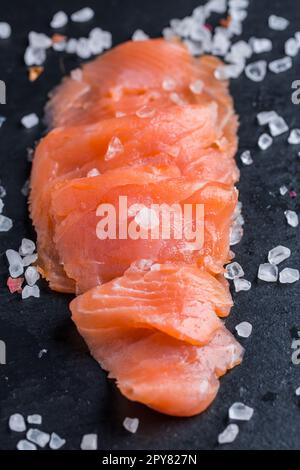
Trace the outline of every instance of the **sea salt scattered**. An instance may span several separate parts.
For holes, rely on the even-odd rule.
[[[299,46],[298,41],[294,38],[289,38],[285,43],[284,50],[285,48],[285,54],[288,56],[294,57],[298,54],[299,50]]]
[[[240,337],[247,338],[251,335],[252,331],[252,327],[251,323],[245,321],[243,322],[242,322],[237,325],[236,325],[235,329]]]
[[[80,447],[83,450],[97,450],[98,446],[98,438],[97,434],[85,434],[87,435],[83,435]]]
[[[288,188],[284,185],[282,185],[279,190],[281,196],[285,196],[283,195],[287,194],[288,190]]]
[[[94,12],[90,7],[86,7],[74,12],[71,16],[71,20],[74,22],[86,22],[91,20],[94,16]]]
[[[258,140],[258,145],[261,150],[266,150],[272,145],[273,141],[272,137],[269,134],[265,133],[261,135]]]
[[[259,267],[258,274],[258,278],[266,282],[276,282],[278,278],[278,267],[275,265],[267,263],[263,264],[262,263]]]
[[[298,281],[299,279],[299,270],[291,268],[285,268],[280,272],[279,277],[279,282],[282,283],[288,283],[290,284]]]
[[[12,227],[13,225],[13,221],[8,217],[1,214],[0,215],[0,232],[5,232],[9,231]]]
[[[226,270],[224,274],[224,278],[225,277],[228,279],[234,279],[239,278],[244,276],[244,272],[243,269],[239,263],[235,262],[234,262],[232,263],[231,263],[226,266]]]
[[[252,164],[253,163],[253,159],[249,150],[245,150],[240,156],[240,158],[243,164],[247,166]]]
[[[139,425],[139,419],[137,418],[132,418],[126,417],[123,422],[123,425],[126,430],[132,433],[136,433],[137,430]]]
[[[52,44],[52,40],[46,34],[42,33],[38,33],[34,31],[30,31],[28,37],[29,42],[29,46],[33,49],[45,49],[49,48]]]
[[[48,443],[50,439],[50,435],[49,434],[39,430],[39,429],[30,428],[27,432],[26,434],[26,438],[30,441],[36,444],[40,447],[44,448]]]
[[[97,168],[95,168],[91,169],[87,174],[87,177],[95,177],[100,175],[101,174]]]
[[[16,413],[12,415],[11,415],[9,419],[8,425],[10,429],[11,430],[17,432],[23,432],[26,430],[26,426],[24,418],[21,414],[17,413]]]
[[[229,418],[235,420],[248,421],[252,418],[254,411],[254,409],[242,403],[238,402],[234,403],[233,403],[229,409]]]
[[[32,264],[37,261],[38,257],[39,256],[35,253],[31,255],[27,255],[23,258],[22,262],[24,267],[28,266]]]
[[[11,277],[14,278],[18,277],[23,274],[24,270],[22,259],[18,252],[14,250],[10,249],[6,250],[6,255],[9,265],[9,272]]]
[[[270,28],[277,31],[281,31],[285,30],[288,26],[289,25],[289,21],[286,19],[285,18],[274,15],[270,15],[268,19],[268,24]]]
[[[154,116],[156,112],[155,108],[146,105],[136,111],[136,115],[140,118],[150,118]]]
[[[263,80],[265,78],[267,70],[267,62],[263,60],[258,61],[250,63],[245,68],[246,77],[255,82],[259,82]]]
[[[214,73],[216,79],[221,80],[226,80],[232,78],[238,78],[240,74],[241,74],[244,68],[244,64],[231,64],[229,65],[225,65],[217,68]]]
[[[76,45],[76,53],[78,56],[79,57],[83,59],[87,59],[91,57],[92,51],[91,53],[89,41],[87,38],[82,37],[78,39]]]
[[[35,126],[39,123],[39,119],[37,115],[34,113],[30,113],[30,114],[23,116],[21,120],[22,125],[26,128],[29,129]]]
[[[110,142],[108,146],[108,148],[104,158],[106,161],[110,160],[120,153],[123,152],[124,148],[122,143],[120,139],[117,137],[113,137]]]
[[[30,46],[28,46],[25,51],[24,58],[25,65],[29,66],[33,66],[34,65],[39,66],[41,65],[45,62],[46,58],[46,53],[45,49],[39,48],[34,48]]]
[[[252,37],[251,39],[250,37],[249,44],[250,44],[252,48],[254,53],[257,54],[271,51],[272,49],[272,42],[270,39],[264,38],[260,38]]]
[[[66,442],[66,440],[62,438],[57,434],[54,432],[53,432],[50,439],[49,446],[52,450],[57,450],[64,446]]]
[[[19,250],[19,254],[22,256],[30,255],[34,252],[36,247],[35,243],[31,240],[26,238],[23,238]]]
[[[283,118],[279,116],[275,117],[277,118],[272,119],[269,123],[269,129],[272,136],[275,137],[280,135],[288,131],[289,129],[287,124]]]
[[[287,71],[289,69],[292,67],[292,61],[291,57],[287,56],[284,57],[276,60],[275,60],[269,63],[269,70],[276,74]]]
[[[67,45],[66,41],[62,40],[63,41],[55,42],[54,42],[52,46],[53,50],[60,52],[65,50],[66,48],[66,43]]]
[[[77,46],[77,39],[73,38],[72,38],[70,39],[69,39],[66,45],[66,47],[65,49],[67,53],[74,54],[76,52]]]
[[[34,414],[32,415],[28,415],[27,418],[27,422],[30,424],[41,425],[42,423],[42,416],[38,414]]]
[[[294,145],[299,145],[300,143],[300,129],[292,129],[288,138],[288,143]]]
[[[237,424],[229,424],[225,429],[223,432],[218,435],[218,443],[220,444],[233,443],[236,438],[239,432],[239,428]]]
[[[149,37],[143,30],[139,29],[138,29],[133,33],[132,38],[132,40],[135,41],[141,41],[148,40],[149,38]]]
[[[59,12],[55,13],[51,21],[50,26],[53,28],[61,28],[65,26],[68,22],[68,17],[64,11],[57,11]]]
[[[262,126],[270,123],[270,122],[278,117],[278,114],[273,110],[271,111],[264,111],[257,114],[257,120],[259,124],[260,125]]]
[[[37,450],[37,449],[36,445],[24,439],[21,439],[17,444],[17,449],[23,451],[25,451],[29,450],[29,451],[33,450]]]
[[[32,286],[26,285],[22,290],[22,299],[26,299],[30,297],[40,298],[40,290],[38,286],[36,285]]]
[[[11,35],[11,26],[6,22],[0,22],[0,39],[8,39]]]
[[[245,291],[247,291],[251,289],[251,282],[245,279],[237,278],[238,279],[234,279],[234,283],[235,289],[236,292]]]
[[[284,212],[288,225],[290,225],[292,227],[297,227],[299,224],[299,220],[298,216],[296,212],[291,210],[287,210]]]
[[[30,266],[26,269],[25,274],[25,278],[29,286],[34,286],[38,280],[39,280],[40,276],[39,272],[38,272],[36,267]]]
[[[268,260],[270,264],[277,265],[279,264],[291,256],[291,250],[285,246],[279,245],[269,251],[268,256]]]

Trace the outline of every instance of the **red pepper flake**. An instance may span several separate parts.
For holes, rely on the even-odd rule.
[[[22,292],[22,288],[21,287],[24,281],[24,279],[23,277],[15,278],[8,277],[7,281],[7,285],[11,294],[16,292],[20,293]]]
[[[52,39],[52,43],[58,43],[62,42],[66,40],[66,36],[59,34],[54,34],[51,39]]]
[[[224,27],[224,28],[228,28],[232,20],[231,16],[229,15],[228,14],[227,18],[224,18],[220,20],[220,25]]]
[[[33,66],[28,68],[29,80],[32,82],[36,80],[42,74],[44,70],[44,67],[40,66]]]
[[[295,198],[297,197],[297,192],[293,190],[289,191],[289,196],[294,199]]]
[[[210,31],[214,30],[213,29],[212,25],[207,23],[203,25],[205,26],[204,27]]]

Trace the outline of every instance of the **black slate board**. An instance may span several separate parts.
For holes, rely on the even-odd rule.
[[[6,287],[7,269],[4,253],[7,248],[17,248],[22,237],[35,237],[28,215],[26,200],[19,190],[31,172],[25,151],[45,132],[42,126],[27,132],[19,124],[22,115],[32,112],[42,115],[48,92],[60,81],[61,76],[80,64],[76,58],[49,52],[44,75],[34,83],[29,83],[22,59],[29,30],[51,33],[49,22],[55,12],[62,9],[70,13],[86,5],[95,9],[96,19],[81,25],[69,24],[64,30],[68,35],[81,36],[97,25],[112,32],[115,45],[127,39],[138,26],[155,38],[171,18],[185,16],[201,2],[192,0],[153,0],[146,2],[135,0],[81,0],[44,2],[29,0],[9,0],[1,10],[0,18],[12,24],[13,34],[9,40],[0,42],[0,78],[8,84],[8,103],[0,106],[0,114],[8,117],[0,132],[0,177],[7,190],[4,213],[14,219],[14,228],[6,234],[0,233],[0,338],[7,344],[7,364],[0,367],[0,449],[14,449],[20,435],[9,433],[7,425],[8,416],[16,411],[24,414],[39,413],[43,415],[43,430],[57,432],[67,439],[66,449],[78,449],[83,433],[98,432],[100,449],[215,449],[218,434],[227,423],[227,411],[232,402],[240,400],[255,408],[253,420],[240,424],[240,434],[234,443],[224,447],[230,449],[295,449],[300,447],[300,416],[299,401],[294,392],[300,384],[300,367],[291,363],[291,344],[300,324],[299,284],[289,286],[269,285],[256,280],[257,266],[265,260],[269,249],[281,243],[291,247],[292,256],[285,265],[300,267],[299,230],[286,226],[283,211],[287,208],[299,210],[299,196],[293,200],[288,196],[280,197],[278,192],[281,184],[300,192],[298,147],[286,145],[287,135],[276,138],[274,145],[264,153],[255,144],[261,132],[255,121],[256,112],[273,108],[285,117],[291,127],[300,127],[299,108],[291,102],[291,82],[300,77],[299,58],[294,59],[294,68],[279,76],[269,73],[262,84],[253,83],[243,77],[233,81],[231,87],[241,119],[240,136],[240,150],[252,149],[255,163],[251,166],[242,168],[240,188],[246,222],[244,240],[236,247],[237,259],[245,269],[246,277],[253,282],[253,290],[235,295],[235,306],[226,324],[233,331],[238,321],[247,320],[253,324],[253,335],[241,343],[247,348],[243,364],[223,378],[217,399],[206,413],[191,419],[177,419],[160,415],[123,398],[90,356],[70,319],[68,304],[71,297],[51,292],[44,282],[40,299],[21,301],[18,295],[11,295]],[[252,0],[242,37],[269,37],[275,41],[273,51],[260,57],[270,60],[283,56],[283,42],[300,28],[300,6],[293,0],[278,1]],[[292,22],[285,32],[270,31],[267,26],[267,16],[272,13],[287,17]],[[122,428],[124,416],[140,417],[140,426],[136,435],[131,435]],[[49,352],[39,360],[38,353],[43,347]]]

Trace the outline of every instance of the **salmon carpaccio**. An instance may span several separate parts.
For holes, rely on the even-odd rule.
[[[237,148],[237,121],[227,83],[216,79],[213,72],[222,63],[211,55],[195,59],[180,42],[157,39],[122,44],[87,64],[68,78],[54,91],[46,109],[50,131],[36,148],[31,178],[30,209],[37,236],[40,269],[52,289],[78,295],[71,303],[72,318],[94,357],[116,382],[121,392],[131,400],[139,401],[158,411],[175,416],[192,416],[205,410],[216,396],[219,385],[218,378],[241,361],[244,350],[226,328],[222,319],[229,314],[232,302],[227,282],[223,277],[224,265],[231,260],[229,241],[237,203],[237,191],[235,187],[239,174],[234,158]],[[99,237],[99,207],[116,207],[115,233],[119,233],[125,217],[117,203],[125,197],[129,207],[149,208],[153,205],[173,207],[181,216],[186,205],[204,207],[201,228],[194,212],[187,223],[196,232],[202,230],[202,243],[198,246],[181,237],[165,238],[160,234],[153,239],[145,236],[127,237]],[[126,224],[136,220],[137,215],[126,208]],[[179,219],[185,229],[186,220]]]

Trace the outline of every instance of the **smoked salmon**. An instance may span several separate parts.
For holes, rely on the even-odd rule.
[[[229,314],[232,302],[227,282],[223,277],[224,265],[230,261],[230,230],[236,213],[238,193],[235,187],[239,174],[234,158],[237,148],[237,133],[238,121],[226,81],[216,80],[214,72],[221,62],[210,55],[195,59],[181,42],[158,39],[122,44],[85,65],[63,81],[53,93],[45,111],[50,131],[40,142],[35,152],[31,177],[30,212],[36,229],[40,269],[52,289],[78,295],[70,304],[73,320],[87,343],[94,357],[116,382],[121,392],[131,400],[139,401],[160,412],[178,416],[191,416],[205,410],[213,400],[219,388],[219,377],[242,361],[243,349],[225,327],[222,318]]]

